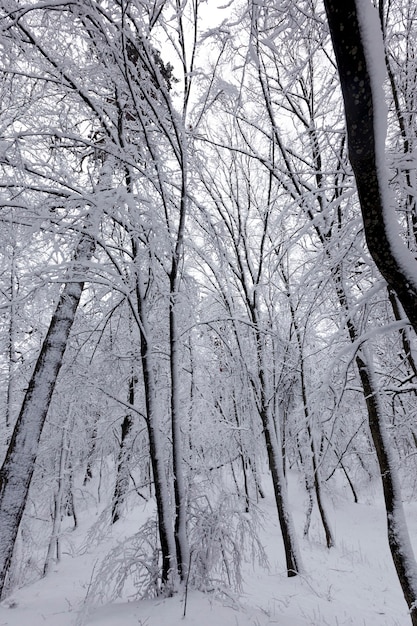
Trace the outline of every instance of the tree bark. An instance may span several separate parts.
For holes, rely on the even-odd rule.
[[[284,546],[288,577],[294,577],[303,570],[291,514],[289,507],[286,482],[281,453],[282,448],[278,439],[279,431],[273,422],[267,400],[265,373],[262,350],[262,334],[257,330],[256,336],[259,388],[258,410],[262,422],[267,452],[269,467],[272,479],[278,515]],[[256,320],[256,313],[253,318]]]
[[[318,461],[311,416],[308,402],[303,349],[303,343],[295,311],[290,298],[289,280],[282,269],[282,273],[289,296],[290,301],[289,303],[292,321],[294,328],[299,355],[300,371],[300,379],[301,393],[307,434],[310,444],[313,483],[319,512],[325,534],[327,549],[333,547],[335,543],[331,527],[322,498],[322,483]],[[310,486],[310,478],[307,478],[305,483]],[[306,529],[310,525],[306,523],[304,534],[306,535]],[[311,494],[309,488],[307,490],[311,499]],[[305,472],[309,471],[305,466]],[[308,515],[311,516],[311,510]]]
[[[131,433],[133,422],[132,416],[128,414],[124,416],[121,427],[120,447],[118,455],[116,481],[113,495],[112,510],[112,523],[116,522],[120,519],[123,505],[128,491],[130,479],[128,465],[131,452],[130,448],[131,442]],[[135,386],[137,382],[137,378],[132,375],[129,381],[129,385],[128,400],[129,404],[134,405],[135,399]]]
[[[379,154],[381,138],[376,137],[375,128],[376,114],[369,59],[361,34],[360,20],[355,0],[325,0],[325,6],[338,68],[344,102],[348,137],[349,157],[355,177],[360,202],[368,248],[379,270],[389,285],[396,293],[413,328],[417,333],[417,285],[413,275],[417,274],[417,264],[400,239],[393,244],[394,234],[389,232],[389,225],[386,218],[387,212],[394,209],[386,206],[387,200],[383,190],[387,184],[384,173],[383,154]]]
[[[302,570],[301,559],[299,553],[287,496],[287,491],[280,452],[279,442],[277,441],[275,429],[268,414],[267,410],[260,410],[260,416],[262,421],[268,458],[269,468],[271,472],[273,486],[278,515],[283,541],[286,561],[287,573],[288,577],[293,577],[299,574]]]
[[[52,318],[24,398],[23,402],[0,473],[0,596],[4,591],[7,573],[9,568],[20,523],[22,518],[33,473],[42,431],[63,359],[64,354],[84,285],[83,281],[73,281],[65,284]],[[82,234],[76,250],[74,271],[79,275],[83,270],[83,263],[89,261],[95,249],[95,241],[87,234]]]
[[[174,528],[178,571],[182,582],[187,579],[190,555],[187,534],[187,494],[183,458],[183,449],[181,428],[180,389],[180,369],[179,340],[177,324],[177,306],[176,297],[179,287],[178,262],[182,245],[182,231],[178,238],[179,243],[173,257],[170,279],[169,337],[170,341],[170,372],[171,392],[170,396],[171,410],[171,426],[173,461],[173,475],[175,506],[175,521]],[[181,208],[181,214],[185,215],[185,209]]]
[[[412,549],[405,519],[401,495],[401,491],[398,481],[395,463],[390,451],[390,444],[384,422],[382,408],[379,400],[377,387],[373,379],[373,371],[368,357],[360,353],[355,357],[365,395],[369,419],[369,425],[373,442],[376,450],[383,488],[387,520],[388,541],[392,557],[405,599],[408,605],[413,626],[417,626],[417,566]]]
[[[394,249],[386,217],[386,204],[383,158],[380,138],[376,137],[375,125],[376,117],[369,58],[362,36],[358,6],[356,0],[325,0],[325,6],[338,67],[344,101],[350,159],[356,180],[368,248],[378,268],[390,287],[395,291],[413,328],[417,331],[417,285],[410,274],[415,270],[415,262],[411,254],[404,260],[403,250]],[[378,459],[383,485],[386,509],[389,545],[398,576],[410,613],[413,625],[417,626],[417,567],[408,536],[395,469],[389,451],[389,442],[384,429],[383,416],[368,360],[358,353],[356,360],[367,403],[370,428]],[[412,268],[408,272],[408,262]]]
[[[162,565],[162,573],[161,582],[163,591],[168,594],[172,591],[172,578],[177,571],[175,538],[173,529],[167,477],[166,477],[164,452],[162,444],[158,411],[156,399],[157,395],[149,341],[150,336],[146,314],[144,309],[145,303],[139,276],[136,276],[136,295],[137,313],[139,324],[142,371],[146,412],[146,422],[149,440],[150,457],[154,483],[158,522],[158,529],[161,549]],[[138,258],[137,243],[133,240],[134,259]]]

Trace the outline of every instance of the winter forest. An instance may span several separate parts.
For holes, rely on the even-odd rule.
[[[222,5],[212,0],[0,0],[0,594],[0,624],[16,626],[104,624],[258,626],[273,625],[417,625],[417,484],[417,125],[417,7],[414,0],[232,0]],[[42,610],[37,623],[31,602],[38,597]],[[71,589],[84,572],[78,595]]]

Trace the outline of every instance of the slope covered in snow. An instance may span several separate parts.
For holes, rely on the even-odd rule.
[[[328,625],[373,626],[407,626],[409,618],[387,546],[384,509],[378,485],[369,485],[363,491],[359,504],[349,503],[340,494],[326,499],[337,543],[330,551],[326,549],[318,518],[313,515],[309,539],[301,539],[306,505],[306,496],[297,476],[293,474],[290,478],[290,493],[306,572],[301,576],[289,579],[285,576],[285,564],[272,493],[268,489],[268,476],[263,477],[268,496],[259,505],[262,524],[259,532],[269,563],[268,568],[248,560],[244,565],[244,581],[241,593],[226,588],[221,591],[204,593],[190,590],[186,599],[184,592],[167,599],[134,600],[134,584],[128,583],[125,597],[114,602],[108,602],[115,579],[108,557],[109,551],[135,532],[152,511],[149,504],[132,506],[126,519],[93,541],[91,532],[92,520],[97,524],[98,511],[87,511],[78,531],[66,533],[63,545],[63,558],[48,576],[17,591],[0,605],[0,626],[78,626],[84,625],[117,626],[213,626],[266,626],[276,624],[287,626],[324,626]],[[405,503],[412,538],[417,545],[417,507],[415,503]],[[96,578],[99,571],[106,571],[107,580],[102,581],[100,606],[85,599],[92,596]]]

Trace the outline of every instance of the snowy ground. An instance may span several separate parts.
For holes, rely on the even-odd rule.
[[[97,544],[86,545],[88,515],[75,533],[68,533],[62,560],[46,578],[18,590],[0,605],[0,626],[78,626],[84,625],[118,626],[289,626],[409,626],[410,622],[388,549],[386,539],[384,512],[378,485],[364,493],[360,504],[347,503],[340,497],[327,502],[338,546],[328,551],[324,545],[317,518],[313,518],[309,541],[300,539],[305,575],[289,579],[285,576],[283,553],[272,495],[268,494],[261,506],[264,516],[261,538],[269,558],[269,569],[245,564],[245,580],[243,592],[237,597],[233,592],[219,597],[194,591],[189,593],[184,617],[184,595],[166,599],[120,602],[92,607],[87,611],[83,605],[101,561],[120,538],[134,532],[147,513],[143,504],[130,511],[129,519],[119,524]],[[304,521],[305,495],[296,477],[292,475],[290,491],[297,529],[301,538]],[[415,503],[405,503],[412,541],[417,549],[417,507]],[[267,487],[268,476],[263,480]]]

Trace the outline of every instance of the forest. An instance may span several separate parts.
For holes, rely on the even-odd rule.
[[[268,517],[279,528],[280,568],[294,582],[309,575],[303,560],[313,533],[324,551],[324,566],[339,543],[332,522],[334,500],[359,505],[372,487],[382,500],[385,520],[384,541],[409,624],[417,625],[417,567],[404,504],[417,502],[417,151],[417,5],[409,0],[305,0],[205,2],[197,0],[0,0],[0,593],[3,607],[18,589],[52,576],[68,552],[67,537],[88,526],[87,546],[115,537],[133,510],[147,509],[139,524],[93,568],[88,594],[100,603],[121,599],[128,587],[136,600],[183,597],[185,617],[188,594],[201,593],[225,597],[242,589],[247,556],[265,567],[269,557],[260,527],[264,500],[269,502]],[[310,616],[304,624],[328,624]]]

